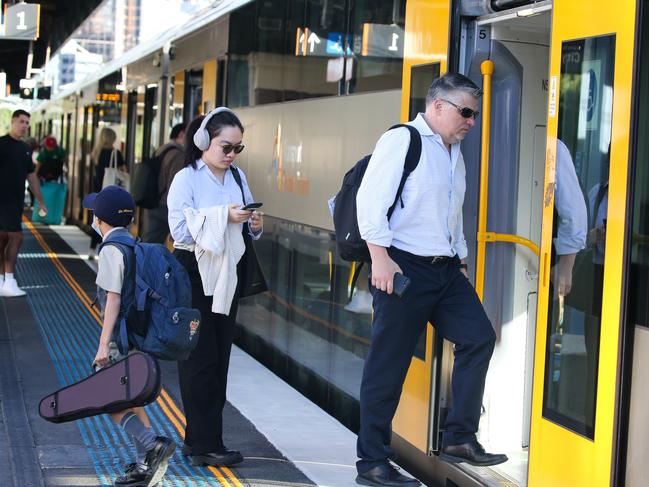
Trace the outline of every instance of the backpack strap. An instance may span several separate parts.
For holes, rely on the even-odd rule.
[[[405,124],[398,124],[391,127],[389,130],[402,127],[407,128],[410,133],[410,144],[405,158],[403,174],[399,185],[397,191],[394,202],[387,212],[387,218],[390,219],[400,198],[407,179],[411,172],[415,170],[420,160],[422,145],[420,133],[415,127]],[[403,207],[403,200],[400,205]]]
[[[126,267],[129,265],[129,260],[126,251],[124,247],[135,248],[137,242],[132,237],[124,235],[115,235],[113,236],[109,236],[109,240],[101,243],[99,247],[98,254],[104,246],[111,245],[119,249],[123,256]],[[127,312],[125,315],[121,317],[119,324],[119,336],[118,349],[122,355],[128,355],[129,343],[126,319]],[[136,278],[137,281],[137,272],[135,272]],[[125,270],[125,277],[127,273]]]
[[[240,189],[244,206],[247,204],[246,202],[243,185],[241,176],[239,172],[237,167],[231,164],[230,168],[232,175]]]

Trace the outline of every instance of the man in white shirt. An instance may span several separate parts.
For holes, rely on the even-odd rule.
[[[428,321],[432,323],[440,335],[455,344],[455,359],[452,380],[453,406],[447,415],[441,458],[452,463],[463,462],[481,466],[498,464],[507,460],[506,455],[487,454],[475,438],[479,423],[486,373],[497,337],[468,278],[465,261],[467,250],[462,224],[462,208],[465,190],[465,167],[459,144],[475,124],[480,90],[470,79],[458,74],[447,74],[432,83],[427,95],[425,112],[409,123],[419,131],[423,143],[419,164],[407,179],[399,202],[389,222],[386,215],[394,200],[403,170],[410,137],[407,128],[391,129],[379,139],[357,194],[357,213],[360,232],[368,247],[372,258],[371,281],[374,313],[371,347],[365,363],[360,394],[361,422],[358,441],[357,484],[376,486],[414,486],[420,483],[399,473],[387,462],[393,453],[390,447],[391,426],[407,371],[417,343]],[[411,280],[410,288],[400,298],[392,294],[394,273],[401,273]]]

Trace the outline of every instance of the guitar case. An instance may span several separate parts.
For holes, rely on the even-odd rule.
[[[138,351],[130,354],[125,358],[95,372],[87,378],[58,390],[42,399],[39,406],[39,413],[42,418],[53,423],[62,423],[102,414],[117,412],[130,408],[144,406],[154,401],[160,392],[161,384],[161,372],[156,359],[149,355]]]

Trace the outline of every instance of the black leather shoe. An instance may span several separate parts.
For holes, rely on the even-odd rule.
[[[133,463],[126,466],[125,473],[117,478],[114,483],[114,487],[147,487],[150,477],[149,470],[143,465],[138,465],[137,463]]]
[[[484,448],[476,441],[457,445],[444,446],[441,451],[439,457],[443,460],[450,463],[458,463],[465,462],[474,466],[491,466],[507,462],[508,458],[505,454],[493,454],[485,452]]]
[[[167,471],[169,458],[173,455],[176,447],[175,443],[166,437],[157,436],[154,447],[152,449],[148,450],[145,459],[145,463],[148,468],[150,477],[149,481],[146,485],[149,487],[157,485]]]
[[[228,466],[240,463],[243,461],[243,457],[239,451],[226,449],[218,452],[212,452],[196,455],[189,455],[191,465],[198,466],[208,465],[215,466]]]
[[[360,474],[356,477],[356,483],[361,485],[372,486],[390,486],[413,487],[421,486],[420,482],[415,479],[405,476],[399,473],[396,468],[389,464],[384,464],[375,467],[364,473]]]

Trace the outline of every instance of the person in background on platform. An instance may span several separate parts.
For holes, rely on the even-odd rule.
[[[53,181],[61,181],[64,171],[64,166],[66,162],[67,155],[64,149],[58,145],[56,138],[50,135],[46,137],[43,142],[43,148],[37,156],[37,165],[36,172],[40,181],[50,182]]]
[[[17,110],[12,114],[10,130],[8,134],[0,138],[0,296],[11,297],[24,296],[25,292],[20,288],[14,275],[17,258],[23,239],[21,221],[25,196],[25,179],[28,184],[40,206],[42,214],[46,214],[47,210],[42,197],[39,181],[34,171],[34,166],[31,153],[28,147],[21,139],[27,134],[30,120],[30,114],[23,110]]]
[[[117,186],[108,186],[98,193],[91,193],[82,200],[83,207],[92,211],[92,227],[103,241],[99,251],[97,275],[96,279],[98,300],[102,314],[103,325],[97,352],[92,365],[98,370],[124,358],[117,345],[119,337],[119,323],[134,304],[136,291],[135,286],[135,262],[133,253],[130,261],[132,265],[125,265],[126,255],[116,246],[110,244],[111,239],[119,235],[132,238],[127,228],[131,224],[135,209],[135,204],[131,195],[125,190]],[[141,406],[110,414],[111,419],[123,428],[124,432],[131,437],[136,448],[137,457],[135,462],[127,466],[124,474],[116,479],[114,485],[119,487],[154,486],[161,480],[167,469],[168,461],[177,446],[169,439],[161,436],[156,436],[151,427],[146,411]]]
[[[426,110],[409,123],[419,131],[423,143],[419,164],[406,180],[402,195],[403,205],[397,205],[389,222],[386,215],[393,202],[403,171],[405,158],[410,142],[410,132],[405,128],[389,130],[378,141],[357,194],[357,217],[361,236],[367,243],[372,260],[370,281],[374,312],[370,349],[364,367],[360,393],[360,427],[357,446],[357,483],[372,486],[417,486],[419,482],[396,471],[387,460],[394,454],[391,448],[391,423],[396,411],[405,378],[417,343],[428,322],[432,323],[440,335],[454,344],[455,358],[452,377],[452,407],[448,413],[440,458],[451,463],[465,462],[478,466],[494,465],[507,461],[507,456],[486,453],[476,439],[487,371],[496,340],[495,332],[468,277],[466,264],[467,248],[463,232],[462,209],[466,185],[464,160],[460,151],[460,143],[475,124],[481,91],[470,79],[459,74],[446,74],[431,84],[426,99]],[[401,298],[393,295],[393,279],[398,272],[410,279],[410,286]]]
[[[24,140],[32,154],[31,158],[34,165],[38,164],[37,158],[38,158],[40,147],[39,143],[37,139],[33,137],[28,137],[24,139]],[[29,194],[30,200],[29,208],[31,208],[34,206],[34,202],[35,198],[33,193],[27,183],[27,190]]]
[[[155,156],[159,157],[163,157],[160,169],[158,185],[160,197],[159,207],[151,209],[145,209],[143,212],[143,227],[142,239],[144,242],[164,244],[169,234],[168,215],[167,197],[171,183],[175,175],[184,167],[185,159],[184,149],[186,124],[180,123],[171,128],[170,141],[156,151]]]
[[[192,286],[192,306],[201,312],[202,320],[198,344],[188,359],[178,363],[181,394],[187,421],[183,454],[189,455],[192,465],[228,466],[242,462],[243,458],[239,451],[229,450],[223,442],[223,409],[225,405],[228,369],[238,307],[239,277],[231,304],[225,303],[230,313],[218,314],[212,311],[212,297],[205,294],[202,283],[202,278],[194,251],[196,243],[188,224],[187,214],[194,210],[216,210],[227,215],[227,226],[235,224],[243,231],[243,223],[248,222],[251,237],[258,240],[263,230],[262,212],[241,210],[244,192],[246,202],[254,202],[244,173],[233,165],[236,155],[242,151],[243,126],[235,113],[223,106],[191,121],[187,130],[185,158],[187,164],[174,178],[168,194],[169,226],[176,250],[174,254],[188,271]],[[241,177],[241,187],[233,174],[236,169]]]
[[[128,168],[123,156],[119,150],[114,147],[116,139],[116,134],[114,130],[108,127],[103,127],[100,132],[97,143],[91,153],[91,157],[94,167],[93,190],[95,192],[101,191],[103,183],[105,169],[110,166],[111,158],[115,158],[118,169],[128,172]],[[95,232],[92,232],[91,239],[91,257],[98,244],[101,240]]]

